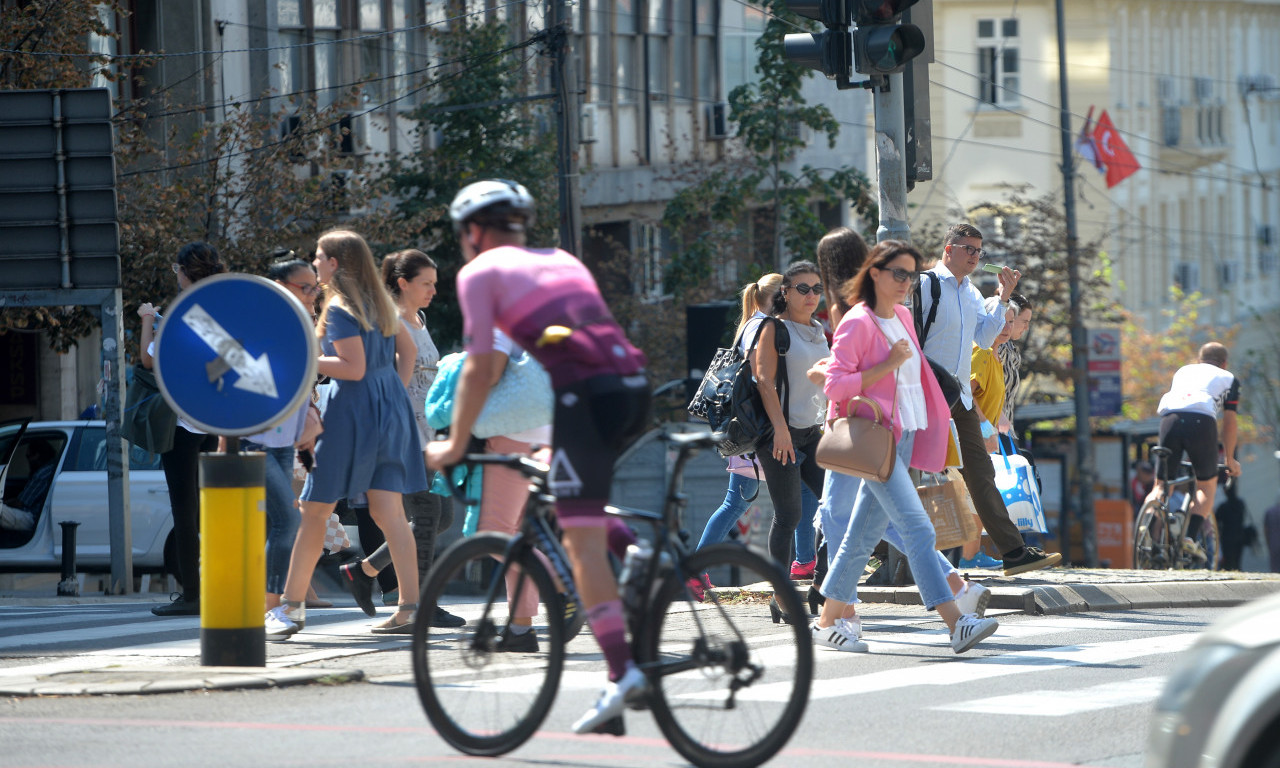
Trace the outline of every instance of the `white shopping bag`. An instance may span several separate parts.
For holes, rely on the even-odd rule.
[[[1035,482],[1029,462],[1021,455],[1007,455],[1003,441],[998,441],[1000,445],[1000,452],[990,454],[995,470],[995,484],[1001,494],[1010,518],[1021,531],[1047,533],[1048,528],[1037,486]]]

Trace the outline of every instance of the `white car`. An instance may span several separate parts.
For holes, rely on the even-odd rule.
[[[1147,751],[1147,765],[1153,768],[1280,768],[1280,595],[1275,595],[1240,606],[1209,628],[1179,660],[1156,705]]]
[[[0,426],[0,485],[6,502],[17,498],[32,474],[24,448],[35,441],[44,440],[56,451],[54,482],[40,502],[33,531],[0,530],[0,572],[60,571],[62,554],[62,521],[79,521],[76,540],[77,571],[109,571],[111,562],[105,434],[105,423],[99,420],[16,423]],[[133,567],[138,570],[176,572],[168,489],[158,455],[130,446],[129,467]]]

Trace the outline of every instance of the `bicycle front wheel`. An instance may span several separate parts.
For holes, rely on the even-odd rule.
[[[482,533],[454,544],[436,561],[423,588],[413,635],[412,658],[416,690],[430,723],[449,744],[468,755],[496,756],[513,750],[530,738],[545,718],[556,696],[564,660],[564,616],[562,603],[551,578],[532,551],[525,550],[514,565],[525,578],[499,579],[499,570],[510,537],[495,533]],[[525,604],[534,596],[534,634],[514,635],[505,631],[509,620],[508,583]],[[468,619],[468,624],[459,628],[432,627],[431,619],[438,604]]]
[[[1166,569],[1170,567],[1168,526],[1164,518],[1164,508],[1155,500],[1145,502],[1136,519],[1134,533],[1134,569]]]
[[[684,559],[681,572],[686,576],[706,575],[715,587],[707,590],[700,603],[684,582],[670,577],[657,587],[640,653],[651,682],[650,704],[659,727],[677,752],[701,768],[735,768],[760,765],[778,752],[795,732],[807,704],[812,676],[813,648],[804,607],[787,575],[770,560],[739,545],[726,543],[699,550]],[[770,600],[775,597],[783,619],[794,621],[771,624]]]

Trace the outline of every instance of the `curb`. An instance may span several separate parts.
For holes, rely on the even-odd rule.
[[[1173,581],[1145,584],[1073,584],[1024,586],[987,585],[992,592],[988,609],[1011,610],[1031,615],[1059,615],[1067,613],[1140,609],[1229,607],[1280,592],[1280,580],[1234,581]],[[863,602],[917,605],[922,603],[916,586],[892,587],[873,587],[859,586],[858,596]]]
[[[119,667],[69,671],[0,680],[0,695],[21,697],[154,694],[207,690],[259,689],[306,684],[338,684],[362,681],[365,676],[361,669],[279,669],[252,667],[200,667],[175,668]]]

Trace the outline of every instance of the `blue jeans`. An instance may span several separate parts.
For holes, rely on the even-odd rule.
[[[918,495],[909,473],[909,462],[915,433],[903,433],[897,447],[898,459],[888,482],[863,481],[857,495],[848,527],[836,553],[831,559],[830,569],[821,589],[822,595],[841,602],[854,602],[857,595],[857,584],[874,546],[885,534],[891,522],[903,539],[902,551],[906,554],[926,610],[954,599],[936,550],[934,529]]]
[[[749,504],[746,498],[755,496],[759,489],[759,481],[754,478],[730,473],[727,493],[721,505],[709,518],[696,548],[700,549],[725,540],[734,525],[746,511]],[[812,522],[819,505],[818,500],[807,486],[802,486],[802,517],[795,533],[796,559],[803,563],[815,560],[815,537]]]
[[[857,477],[829,470],[825,479],[822,500],[818,510],[822,524],[822,529],[828,543],[828,565],[835,561],[836,550],[848,530],[853,508],[863,481]],[[887,542],[900,551],[906,552],[906,545],[896,526],[891,521],[882,537]],[[936,552],[945,575],[955,570],[954,565],[940,552]]]
[[[265,500],[267,524],[266,541],[266,593],[283,594],[295,537],[300,518],[292,485],[292,480],[295,450],[292,446],[276,448],[262,446],[243,440],[242,445],[245,450],[260,451],[266,454],[265,467]]]

